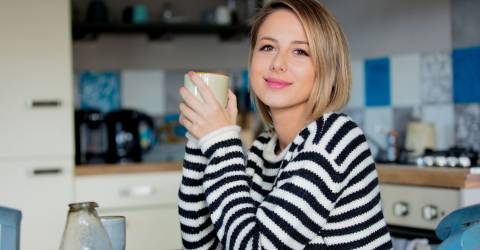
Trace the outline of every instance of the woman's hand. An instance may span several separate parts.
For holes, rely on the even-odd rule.
[[[202,97],[205,102],[202,102],[195,97],[189,90],[182,86],[179,91],[183,101],[180,105],[180,122],[195,138],[199,139],[213,131],[228,126],[236,124],[237,110],[237,102],[236,97],[231,90],[229,90],[226,108],[222,107],[206,84],[203,81],[200,77],[193,72],[189,72],[188,74],[192,81],[197,87]]]

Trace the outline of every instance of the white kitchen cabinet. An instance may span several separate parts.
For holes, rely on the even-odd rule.
[[[34,0],[16,0],[14,1],[0,1],[0,29],[1,33],[0,52],[0,160],[23,157],[68,156],[73,156],[73,108],[71,38],[69,1],[61,0],[40,1]]]
[[[0,52],[0,205],[13,207],[22,211],[21,232],[21,250],[47,250],[58,249],[64,226],[68,205],[73,200],[73,179],[74,143],[72,73],[70,18],[70,1],[60,0],[39,1],[35,0],[16,0],[12,1],[0,1],[0,29],[1,33]]]
[[[3,162],[0,171],[0,205],[15,208],[22,210],[21,232],[20,237],[22,250],[47,250],[58,249],[65,224],[68,207],[67,205],[71,200],[73,193],[71,160],[27,160],[20,162]]]
[[[77,202],[86,201],[93,201],[97,202],[99,206],[98,210],[100,215],[119,215],[126,216],[127,225],[126,232],[126,250],[137,250],[182,249],[179,220],[177,209],[177,194],[181,179],[181,173],[177,171],[170,172],[157,172],[126,174],[95,175],[77,176],[75,179],[75,199]]]

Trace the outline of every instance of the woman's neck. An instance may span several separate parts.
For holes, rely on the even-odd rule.
[[[296,110],[288,109],[277,109],[279,110],[272,109],[270,110],[275,130],[278,137],[278,143],[276,149],[276,153],[282,152],[293,140],[300,131],[306,125],[307,121],[305,109],[303,106],[298,106],[294,108]]]

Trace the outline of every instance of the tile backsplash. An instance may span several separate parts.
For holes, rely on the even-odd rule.
[[[447,149],[454,145],[473,148],[480,151],[480,46],[446,51],[436,51],[398,55],[360,60],[352,60],[352,73],[353,81],[351,99],[343,111],[351,116],[364,130],[373,147],[385,148],[386,144],[386,134],[393,129],[400,133],[399,143],[404,146],[407,123],[411,121],[420,121],[435,124],[438,149]],[[117,95],[122,107],[139,109],[153,116],[160,116],[178,113],[178,106],[181,100],[177,90],[183,85],[183,77],[186,71],[176,70],[165,71],[160,69],[140,70],[125,69],[120,71],[91,72],[87,71],[77,73],[76,107],[79,107],[85,97],[80,95],[82,77],[98,74],[112,75],[119,74],[121,87],[119,91],[111,94]],[[232,84],[244,97],[240,106],[251,106],[245,93],[248,85],[248,76],[245,69],[227,71],[231,75]]]
[[[404,145],[406,127],[409,121],[420,121],[434,124],[437,138],[437,149],[442,150],[454,146],[471,147],[480,151],[480,47],[471,47],[444,51],[437,51],[390,56],[381,58],[371,58],[363,60],[353,60],[352,65],[352,73],[353,79],[352,96],[344,111],[352,117],[364,130],[369,140],[373,146],[386,147],[386,133],[393,129],[400,133],[400,144]]]

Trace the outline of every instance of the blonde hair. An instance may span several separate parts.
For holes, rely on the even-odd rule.
[[[271,2],[259,11],[253,22],[250,35],[250,47],[249,64],[251,65],[252,56],[256,45],[258,32],[265,19],[272,13],[280,9],[285,9],[294,13],[299,19],[305,31],[309,45],[311,55],[315,70],[315,84],[307,102],[308,107],[311,109],[310,119],[314,120],[320,117],[327,112],[339,110],[347,103],[350,96],[351,82],[351,70],[348,45],[344,33],[334,17],[325,7],[315,0],[277,0]],[[268,106],[263,103],[258,97],[252,96],[259,112],[267,128],[273,129],[273,121]]]

